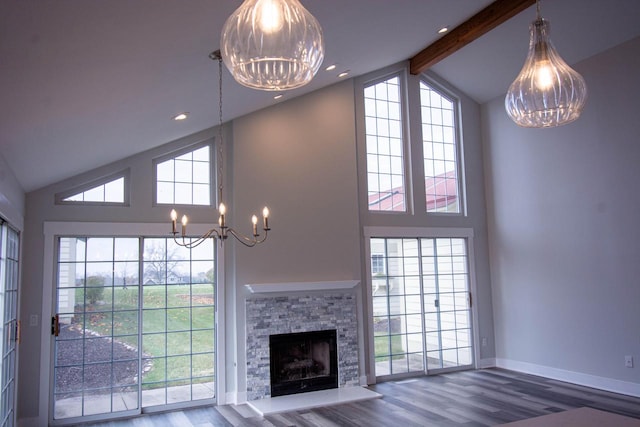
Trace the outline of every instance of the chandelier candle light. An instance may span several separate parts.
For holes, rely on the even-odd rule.
[[[324,47],[322,29],[315,17],[305,9],[298,0],[245,0],[235,12],[227,19],[221,34],[221,53],[225,64],[237,82],[249,88],[271,91],[280,91],[298,88],[310,82],[319,69],[324,57]]]
[[[181,219],[181,231],[178,233],[177,226],[178,212],[174,209],[171,210],[170,215],[172,226],[172,233],[175,243],[182,247],[193,248],[199,245],[209,238],[215,238],[219,239],[221,244],[230,234],[246,247],[252,247],[265,241],[270,230],[269,223],[269,209],[265,206],[262,212],[262,228],[265,234],[261,236],[258,231],[258,218],[254,214],[251,219],[252,227],[252,236],[248,237],[227,226],[226,221],[226,207],[224,203],[220,202],[218,209],[219,216],[218,221],[218,226],[210,229],[204,234],[198,237],[188,237],[187,230],[188,219],[187,215],[183,215]],[[222,126],[222,58],[219,50],[212,52],[209,56],[210,58],[218,61],[219,77],[219,120],[217,144],[218,148],[217,163],[218,196],[218,200],[222,200],[223,192],[223,166],[224,154],[223,150],[224,146]],[[180,234],[181,239],[177,238]]]
[[[539,0],[537,6],[537,17],[530,27],[530,38],[529,51],[522,70],[510,87],[505,98],[505,109],[510,118],[517,124],[523,127],[540,128],[558,126],[573,122],[579,117],[586,102],[587,94],[587,89],[585,81],[582,76],[566,64],[555,49],[549,37],[550,27],[549,22],[541,18]]]

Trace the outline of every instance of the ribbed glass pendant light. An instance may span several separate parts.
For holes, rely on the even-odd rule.
[[[560,126],[574,121],[579,117],[586,102],[587,96],[587,89],[586,84],[582,76],[566,64],[556,51],[549,37],[550,24],[540,16],[540,6],[537,2],[537,19],[530,25],[530,38],[529,51],[522,70],[510,87],[505,98],[505,106],[507,114],[518,126],[537,128]]]
[[[272,91],[281,91],[300,87],[311,81],[318,70],[324,58],[324,48],[322,30],[317,20],[302,5],[298,0],[245,0],[241,5],[227,20],[222,30],[221,49],[223,61],[238,83],[251,88]]]

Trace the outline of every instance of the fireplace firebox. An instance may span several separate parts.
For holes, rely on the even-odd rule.
[[[309,332],[269,335],[271,386],[271,397],[322,390],[338,387],[338,374],[336,329]]]

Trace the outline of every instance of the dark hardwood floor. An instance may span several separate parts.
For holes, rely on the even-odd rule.
[[[381,383],[369,388],[382,394],[384,398],[334,406],[276,414],[263,417],[256,416],[247,405],[201,408],[161,414],[147,415],[124,421],[105,422],[91,425],[96,427],[153,426],[207,427],[216,426],[304,427],[371,426],[491,426],[581,407],[588,407],[640,419],[640,399],[543,378],[499,369],[460,372]]]

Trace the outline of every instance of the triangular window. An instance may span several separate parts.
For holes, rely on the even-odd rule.
[[[128,174],[122,172],[101,179],[62,193],[56,194],[56,203],[61,204],[115,204],[124,205],[128,203],[128,193],[127,189],[128,179]]]
[[[156,204],[211,205],[212,195],[211,151],[210,145],[206,144],[184,152],[155,160],[156,188]]]

